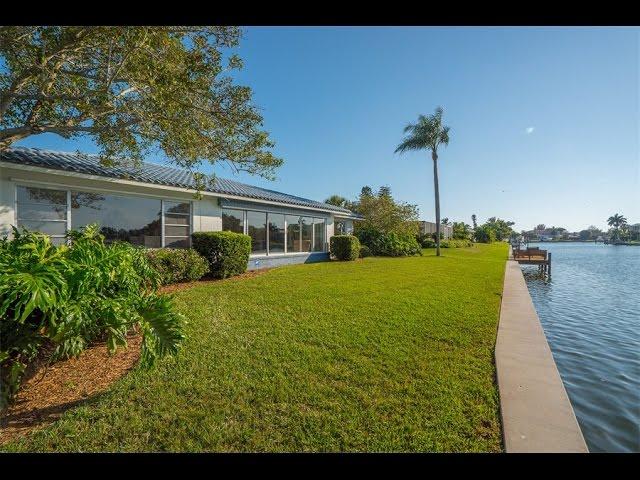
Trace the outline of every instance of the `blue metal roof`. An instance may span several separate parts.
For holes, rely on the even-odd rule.
[[[99,176],[129,180],[152,184],[191,189],[195,189],[196,183],[192,175],[189,171],[147,162],[143,162],[138,168],[132,161],[123,160],[116,166],[105,166],[101,164],[99,156],[90,154],[52,151],[42,149],[19,147],[13,147],[0,152],[0,160],[11,163],[41,167]],[[348,216],[356,216],[349,210],[317,201],[245,184],[232,180],[216,177],[214,184],[204,187],[205,191],[222,195],[231,195],[249,199],[258,199],[276,203],[315,208],[344,214]]]

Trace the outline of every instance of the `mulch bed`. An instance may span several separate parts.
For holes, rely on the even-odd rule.
[[[79,357],[61,361],[48,365],[36,365],[23,383],[14,401],[9,408],[0,414],[0,444],[52,423],[60,417],[66,410],[82,404],[104,392],[117,380],[123,376],[135,366],[139,360],[142,338],[139,334],[127,338],[128,348],[119,350],[113,355],[108,355],[106,343],[98,343],[85,350]]]

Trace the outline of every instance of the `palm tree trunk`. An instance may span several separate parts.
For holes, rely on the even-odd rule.
[[[440,257],[440,227],[441,229],[440,220],[440,213],[439,190],[438,173],[437,164],[438,154],[434,151],[432,151],[432,155],[434,174],[434,189],[435,195],[436,233],[436,255]]]

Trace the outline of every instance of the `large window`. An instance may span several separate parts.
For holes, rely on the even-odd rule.
[[[65,242],[65,236],[69,228],[77,229],[92,223],[98,223],[106,242],[123,241],[147,247],[161,247],[186,248],[190,246],[191,224],[191,202],[179,202],[143,197],[90,192],[62,190],[21,186],[17,186],[17,224],[30,230],[49,234],[57,245]]]
[[[285,253],[285,218],[284,214],[280,214],[268,213],[269,227],[269,241],[268,245],[269,253]]]
[[[300,252],[300,216],[286,215],[287,229],[287,252]]]
[[[252,254],[274,254],[308,252],[325,252],[325,229],[326,223],[325,219],[303,216],[223,208],[222,213],[222,226],[224,231],[232,231],[238,233],[247,233],[252,239]]]
[[[100,231],[105,237],[105,242],[122,241],[147,247],[162,247],[161,226],[161,200],[152,198],[135,197],[72,191],[71,196],[71,225],[74,230],[92,223],[99,223]]]
[[[190,236],[191,202],[181,202],[163,201],[164,209],[164,234],[165,242],[163,246],[173,248],[186,248],[190,247]]]
[[[266,254],[267,250],[267,226],[266,213],[264,212],[246,211],[247,221],[247,232],[252,241],[252,253],[257,254]]]
[[[244,234],[244,211],[240,210],[230,209],[222,209],[222,231],[229,231],[237,233]]]
[[[50,235],[53,243],[58,245],[64,243],[68,224],[68,217],[67,192],[63,190],[17,186],[17,221],[18,227],[23,227],[32,231],[36,231]]]
[[[315,218],[313,226],[314,232],[313,239],[314,237],[313,244],[313,252],[320,252],[324,251],[325,221],[324,219]]]
[[[301,251],[306,252],[312,251],[313,239],[313,217],[301,217]]]

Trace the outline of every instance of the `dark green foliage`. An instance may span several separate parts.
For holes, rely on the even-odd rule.
[[[473,242],[467,239],[452,239],[448,240],[441,240],[441,248],[458,248],[469,247],[473,246]],[[421,244],[422,248],[435,248],[436,246],[435,240],[433,239],[431,235],[422,235],[418,237],[418,242]]]
[[[441,241],[441,248],[460,248],[469,247],[473,246],[473,243],[469,240],[453,239],[449,239],[451,240],[445,240]]]
[[[375,196],[369,186],[363,188],[358,200],[348,206],[351,210],[361,215],[363,219],[354,223],[354,234],[358,235],[361,230],[374,230],[385,233],[410,234],[418,234],[418,221],[419,215],[417,206],[398,201],[392,198],[390,187],[386,186],[381,187]]]
[[[161,249],[150,249],[146,250],[146,257],[149,263],[160,275],[160,282],[165,285],[181,282],[194,281],[199,279],[205,275],[209,270],[209,265],[207,260],[193,249],[179,249],[163,248]]]
[[[110,352],[114,352],[119,346],[126,346],[126,334],[133,329],[140,329],[144,332],[143,364],[150,366],[156,357],[175,352],[182,338],[184,318],[172,310],[170,298],[154,293],[159,281],[158,273],[148,264],[143,250],[126,243],[106,244],[96,225],[89,225],[82,231],[70,231],[71,246],[53,246],[48,236],[14,229],[14,239],[0,241],[0,346],[1,388],[0,403],[4,406],[17,390],[22,375],[28,363],[38,355],[45,344],[52,346],[49,361],[79,355],[91,342],[104,337]]]
[[[470,238],[471,233],[470,226],[462,222],[453,222],[452,228],[453,232],[453,238],[459,240],[465,240]]]
[[[495,231],[489,225],[483,224],[485,225],[478,226],[475,230],[474,234],[474,238],[476,242],[485,243],[493,243],[496,239],[496,235]]]
[[[383,233],[376,229],[371,227],[366,227],[356,231],[361,244],[365,245],[369,248],[372,255],[377,256],[387,256],[396,257],[400,256],[421,255],[422,253],[421,246],[414,234],[402,234],[393,232],[387,233]]]
[[[365,245],[361,245],[360,248],[359,257],[362,258],[368,257],[371,256],[371,252],[369,248]]]
[[[355,235],[336,235],[330,238],[330,252],[337,260],[348,261],[356,260],[360,254],[360,241]]]
[[[424,248],[435,248],[436,244],[435,240],[431,234],[422,234],[417,236],[417,240],[420,245]]]
[[[251,236],[225,231],[217,231],[215,232],[196,232],[192,234],[193,244],[193,248],[209,262],[209,269],[210,275],[214,278],[225,278],[246,272],[251,251]]]

